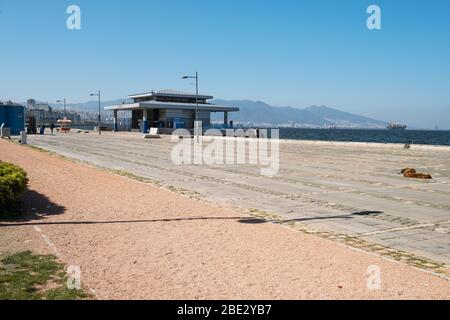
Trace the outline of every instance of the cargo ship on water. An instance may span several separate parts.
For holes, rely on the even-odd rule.
[[[390,130],[406,130],[407,126],[407,125],[396,123],[391,123],[386,127]]]

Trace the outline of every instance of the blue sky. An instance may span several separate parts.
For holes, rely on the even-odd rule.
[[[49,0],[0,0],[0,100],[23,101],[30,97],[52,102],[62,97],[74,102],[89,101],[89,93],[101,89],[105,100],[121,98],[131,93],[164,88],[195,90],[191,83],[180,79],[183,74],[199,71],[201,91],[225,99],[244,99],[261,100],[274,105],[302,107],[324,105],[389,121],[401,121],[413,126],[450,128],[450,0],[417,1],[395,0],[341,0],[276,1],[268,0],[196,0],[189,1]],[[382,12],[382,30],[368,30],[366,26],[366,10],[369,4],[379,5]],[[82,30],[67,30],[66,25],[66,8],[73,3],[81,7]]]

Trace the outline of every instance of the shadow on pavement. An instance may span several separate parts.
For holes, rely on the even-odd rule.
[[[49,216],[63,214],[66,210],[66,208],[55,203],[51,201],[48,197],[33,190],[27,189],[24,193],[22,197],[22,202],[20,206],[16,209],[11,211],[7,218],[0,218],[0,221],[11,222],[23,222],[37,220],[44,218],[45,216]]]
[[[322,216],[310,217],[299,218],[284,220],[276,220],[266,219],[268,220],[257,218],[246,218],[238,221],[238,222],[248,224],[254,224],[267,223],[271,222],[276,223],[297,222],[317,220],[340,219],[351,219],[355,216],[376,216],[383,213],[382,211],[361,211],[355,212],[350,214],[344,215]]]

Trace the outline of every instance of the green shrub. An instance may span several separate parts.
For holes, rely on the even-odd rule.
[[[7,215],[11,214],[10,210],[16,210],[21,197],[26,188],[28,180],[27,176],[25,171],[19,167],[9,163],[1,162],[0,160],[0,217],[3,217]]]

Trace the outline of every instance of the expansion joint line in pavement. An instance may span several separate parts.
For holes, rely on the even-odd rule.
[[[47,234],[44,233],[42,229],[38,226],[34,226],[35,231],[37,231],[42,237],[44,241],[52,251],[53,253],[56,257],[61,259],[62,255],[51,240],[50,239]],[[89,291],[93,294],[95,295],[96,294],[94,289],[89,287],[88,286]]]
[[[436,222],[437,223],[420,224],[411,226],[394,228],[387,229],[376,231],[364,233],[360,233],[356,235],[358,236],[368,236],[382,234],[391,232],[408,230],[417,229],[428,227],[438,226],[444,224],[449,224],[450,220],[446,220],[448,221]]]

